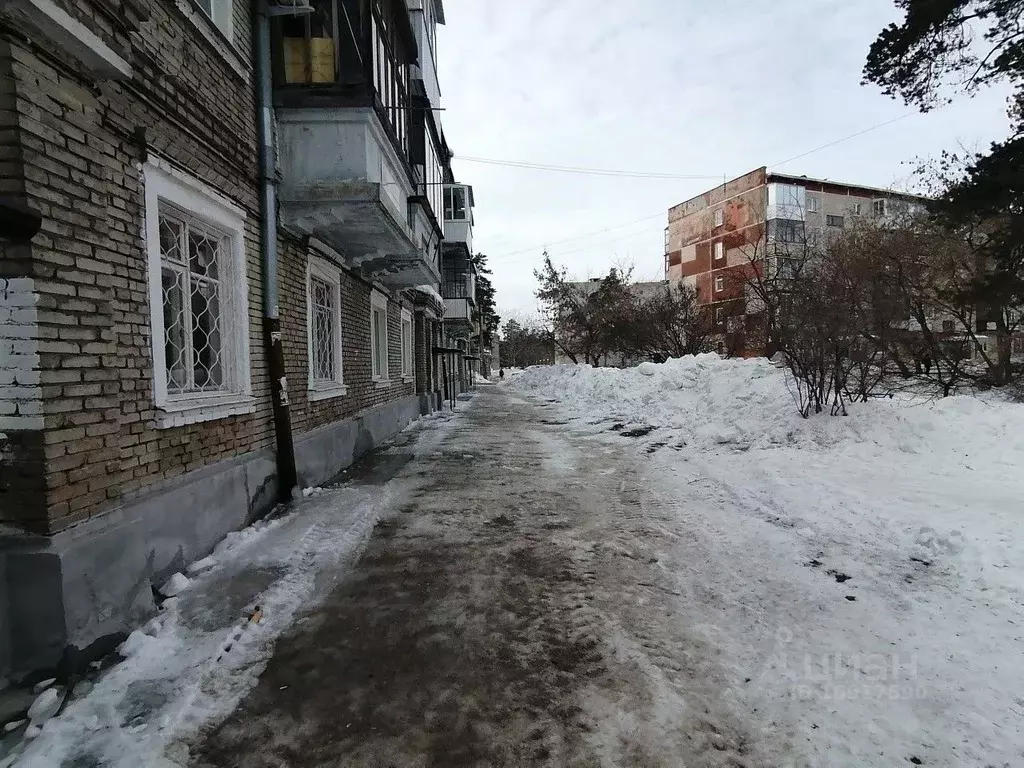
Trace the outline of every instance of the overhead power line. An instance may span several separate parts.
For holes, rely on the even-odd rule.
[[[722,174],[714,175],[693,175],[635,171],[578,167],[552,165],[520,161],[473,157],[456,155],[455,159],[474,163],[494,165],[533,170],[591,175],[633,178],[665,179],[672,180],[699,180],[718,179],[722,178]]]
[[[497,260],[530,252],[534,252],[538,249],[558,245],[583,239],[597,234],[601,234],[637,224],[661,217],[666,214],[660,212],[655,214],[639,219],[610,227],[604,229],[575,236],[556,241],[552,241],[540,244],[539,245],[504,254],[494,257]]]
[[[456,156],[459,160],[536,170],[543,170],[602,175],[616,175],[641,178],[656,178],[697,180],[720,179],[727,178],[727,175],[694,175],[648,174],[636,172],[557,166],[516,161]],[[800,159],[903,120],[921,113],[917,112],[911,112],[882,122],[781,161],[765,165],[770,169]],[[582,239],[654,219],[666,216],[668,211],[663,211],[644,218],[567,238],[504,254],[494,257],[496,261],[551,246]],[[627,238],[615,238],[604,242],[616,242]],[[562,253],[573,253],[587,248],[580,248]],[[641,231],[635,237],[647,233]]]
[[[828,143],[816,148],[777,163],[769,164],[769,168],[780,166],[815,153],[824,149],[828,148],[905,119],[921,113],[915,112],[911,112],[865,129]]]

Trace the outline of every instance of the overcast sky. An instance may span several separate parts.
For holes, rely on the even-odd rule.
[[[866,52],[883,25],[898,19],[892,0],[714,0],[517,0],[444,0],[447,21],[438,38],[444,129],[455,156],[455,177],[474,186],[476,201],[475,249],[490,255],[500,314],[536,312],[533,271],[545,248],[576,277],[598,276],[614,263],[631,259],[639,279],[661,279],[667,208],[761,165],[793,173],[876,186],[906,186],[915,160],[961,145],[982,147],[1007,133],[1003,93],[988,93],[926,115],[914,115],[790,162],[785,160],[914,111],[859,82]],[[713,178],[701,179],[628,178],[551,172],[477,163],[459,157]]]

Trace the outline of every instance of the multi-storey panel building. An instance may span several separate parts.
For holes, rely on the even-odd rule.
[[[721,185],[669,209],[665,240],[665,279],[683,281],[697,288],[699,303],[708,307],[719,330],[719,349],[729,346],[727,336],[740,335],[746,321],[748,302],[745,287],[754,270],[763,269],[767,260],[782,259],[772,268],[785,269],[785,258],[779,256],[791,246],[815,242],[854,224],[857,220],[888,221],[920,203],[922,198],[890,190],[770,172],[763,167]],[[761,349],[749,348],[734,350],[749,354],[761,354]]]

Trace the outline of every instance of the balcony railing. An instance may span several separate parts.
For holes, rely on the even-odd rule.
[[[445,276],[442,286],[442,296],[445,298],[454,298],[475,300],[475,277],[471,274],[465,274],[460,277],[452,278],[450,274]]]
[[[445,297],[445,313],[444,320],[451,321],[464,320],[468,322],[472,322],[473,311],[468,299],[462,298],[449,298]]]
[[[276,18],[274,32],[275,99],[281,107],[375,107],[400,152],[409,158],[410,66],[416,59],[416,46],[407,9],[403,0],[375,0],[369,3],[356,0],[309,0],[311,13],[296,16],[284,15]]]

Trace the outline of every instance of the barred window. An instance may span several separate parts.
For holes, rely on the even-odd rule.
[[[338,268],[323,260],[310,256],[308,271],[308,308],[307,315],[308,337],[308,385],[310,400],[316,400],[343,395],[347,392],[343,382],[340,274]]]
[[[244,211],[200,182],[157,162],[145,164],[145,220],[152,340],[153,388],[159,428],[252,412],[256,406],[250,394],[248,294],[244,245]]]
[[[163,206],[158,214],[160,250],[165,365],[168,395],[221,392],[225,387],[221,277],[229,236],[206,224],[170,206]]]

